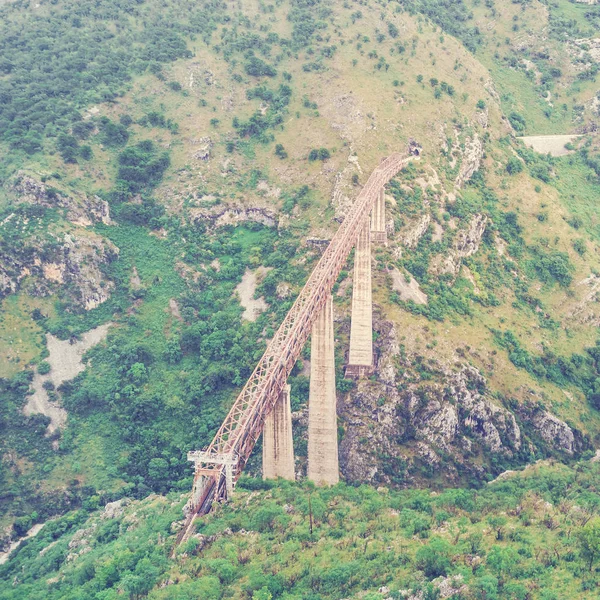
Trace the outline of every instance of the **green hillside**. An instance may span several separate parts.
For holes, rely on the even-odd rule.
[[[264,598],[305,598],[349,598],[387,586],[393,599],[403,590],[424,586],[421,598],[436,598],[416,551],[434,540],[449,558],[448,574],[461,574],[468,589],[455,597],[594,598],[598,578],[574,532],[584,523],[559,507],[562,499],[583,506],[595,488],[595,468],[586,464],[600,446],[600,253],[600,139],[599,135],[600,5],[567,1],[297,0],[246,2],[20,0],[0,3],[0,503],[0,552],[34,526],[56,519],[1,567],[8,597],[111,598],[111,594],[140,598],[169,577],[183,584],[156,589],[151,597]],[[169,533],[192,479],[186,452],[208,444],[351,204],[380,158],[404,150],[414,139],[422,154],[386,187],[388,244],[373,249],[375,375],[359,382],[344,379],[350,324],[352,258],[334,288],[340,460],[345,487],[314,492],[328,508],[319,522],[328,534],[307,539],[305,518],[282,508],[296,494],[306,500],[306,419],[310,352],[306,351],[291,375],[298,485],[263,490],[207,517],[201,535],[230,528],[237,534],[207,550],[206,560],[231,562],[222,569],[205,567],[205,552],[168,562]],[[103,574],[67,560],[67,538],[104,504],[125,498],[157,518],[128,538],[122,525],[96,538],[90,558],[131,551],[122,572],[143,579],[134,566],[148,554],[148,589],[117,586],[123,574]],[[285,584],[252,584],[266,555],[291,556],[298,551],[307,565],[269,566]],[[524,476],[520,491],[487,484],[507,469],[522,469],[541,460],[557,461],[552,468]],[[508,529],[531,531],[501,540],[509,567],[487,561],[494,545],[488,519],[506,519]],[[550,502],[558,528],[544,525],[544,509],[531,499],[532,522],[526,526],[518,510],[526,489]],[[245,507],[245,501],[272,506],[273,540]],[[371,522],[360,495],[384,512],[398,511],[398,525]],[[466,562],[466,538],[482,533],[481,567]],[[445,494],[468,494],[480,519],[473,521],[470,508],[446,506]],[[333,508],[338,505],[372,536],[341,526]],[[401,514],[408,509],[429,526],[412,534]],[[337,584],[324,573],[337,562],[352,565]],[[54,539],[47,566],[26,562]],[[580,502],[553,482],[572,477]],[[247,467],[248,476],[260,476],[260,446]],[[244,542],[261,550],[245,561]],[[571,135],[559,142],[531,136]],[[237,539],[242,528],[259,537]]]
[[[142,501],[120,500],[97,510],[98,496],[91,498],[82,509],[48,523],[36,537],[26,542],[10,562],[0,566],[0,575],[8,584],[0,592],[1,599],[89,599],[138,598],[190,600],[218,600],[222,598],[295,599],[385,598],[522,599],[596,598],[598,553],[598,466],[580,463],[574,469],[559,465],[540,464],[478,490],[450,489],[438,494],[423,490],[398,491],[340,485],[321,490],[307,485],[242,479],[233,502],[198,520],[198,532],[170,558],[182,502],[177,494],[150,496]]]

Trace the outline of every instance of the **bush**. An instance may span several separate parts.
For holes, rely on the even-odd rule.
[[[440,537],[432,537],[428,544],[420,548],[416,554],[416,566],[423,571],[426,577],[430,579],[446,575],[450,569],[452,553],[450,543]]]
[[[331,155],[329,150],[325,148],[318,149],[313,149],[309,152],[308,159],[310,161],[314,161],[319,160],[323,161],[330,158]]]
[[[584,255],[587,249],[586,245],[585,240],[581,239],[577,239],[572,242],[572,245],[574,249],[580,256]]]
[[[166,170],[171,163],[167,153],[158,153],[152,141],[146,140],[124,150],[118,157],[119,168],[117,174],[117,185],[123,190],[131,194],[140,192],[146,189],[150,189],[159,184]]]
[[[38,364],[38,368],[37,369],[39,374],[44,375],[49,373],[51,369],[51,365],[46,361],[43,361]]]
[[[506,170],[510,175],[514,175],[523,172],[523,165],[521,161],[516,157],[511,157],[508,161],[506,165]]]
[[[252,56],[244,66],[246,73],[251,76],[258,77],[268,76],[269,77],[273,77],[277,75],[277,71],[270,65],[264,61],[257,57]]]
[[[523,132],[526,127],[526,122],[524,118],[520,114],[516,112],[511,112],[508,117],[511,124],[515,131],[519,132]]]
[[[288,157],[288,153],[285,150],[283,145],[281,144],[277,144],[275,148],[275,155],[279,157],[280,159],[284,159]]]
[[[112,122],[111,120],[106,117],[102,117],[100,124],[100,140],[102,144],[108,147],[116,147],[125,146],[129,139],[129,133],[126,126]]]

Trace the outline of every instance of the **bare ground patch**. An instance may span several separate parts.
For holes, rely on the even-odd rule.
[[[252,322],[256,320],[259,314],[265,311],[268,307],[263,297],[258,298],[254,298],[257,285],[268,272],[270,269],[264,267],[260,267],[254,271],[247,269],[242,278],[241,282],[235,289],[240,299],[240,303],[244,309],[243,318]]]
[[[426,294],[421,290],[417,281],[411,277],[410,281],[407,281],[405,276],[395,268],[390,271],[392,279],[392,288],[399,294],[401,301],[413,301],[417,304],[427,304],[428,299]]]
[[[549,154],[556,157],[563,156],[568,154],[572,151],[566,149],[565,145],[577,139],[580,135],[544,135],[540,136],[525,136],[518,138],[524,142],[526,146],[527,146],[542,154]]]
[[[85,369],[82,359],[85,352],[105,338],[111,323],[107,323],[89,331],[82,335],[80,339],[72,343],[68,340],[61,340],[50,334],[47,334],[47,345],[49,353],[47,360],[51,367],[49,374],[42,375],[36,371],[33,381],[33,394],[28,397],[28,401],[24,409],[24,414],[29,415],[39,413],[46,415],[51,419],[48,429],[50,433],[65,425],[67,414],[66,410],[56,402],[51,401],[46,390],[43,386],[45,382],[50,381],[56,388],[64,382],[72,379]]]

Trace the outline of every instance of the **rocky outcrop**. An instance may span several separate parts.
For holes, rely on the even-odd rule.
[[[195,222],[202,221],[211,223],[213,227],[220,227],[228,225],[236,225],[245,222],[256,222],[268,227],[276,227],[278,223],[277,214],[273,211],[267,208],[261,207],[230,207],[216,206],[209,209],[197,208],[190,209],[190,219]]]
[[[475,172],[479,169],[483,155],[483,144],[476,133],[472,138],[468,138],[465,144],[465,149],[463,153],[463,158],[459,172],[454,185],[459,189],[472,177]]]
[[[108,203],[96,196],[89,197],[83,194],[69,195],[46,184],[25,171],[20,171],[4,185],[13,210],[0,224],[0,297],[19,291],[24,286],[31,295],[42,296],[60,291],[69,304],[89,310],[104,302],[109,297],[114,285],[103,272],[105,266],[117,257],[120,250],[113,244],[85,227],[97,223],[111,224]],[[64,223],[63,217],[67,219],[73,224]]]
[[[68,296],[71,302],[88,310],[96,307],[108,299],[115,284],[103,274],[103,267],[118,257],[119,249],[109,241],[94,233],[82,229],[80,233],[67,233],[57,240],[58,236],[43,240],[33,237],[23,239],[18,252],[4,253],[0,256],[0,297],[16,292],[27,282],[27,293],[38,296],[44,296],[60,289],[69,289]]]
[[[392,281],[392,287],[393,291],[397,292],[400,300],[407,302],[412,301],[417,304],[425,305],[428,301],[428,297],[420,288],[419,284],[412,276],[408,278],[404,275],[395,267],[388,271]]]
[[[18,203],[32,204],[49,208],[66,209],[66,218],[73,223],[82,226],[86,226],[96,223],[110,224],[110,215],[108,203],[97,196],[90,197],[82,194],[75,196],[70,196],[56,190],[23,171],[19,171],[8,183],[7,190],[10,196]]]
[[[488,390],[486,379],[475,367],[461,361],[452,365],[432,360],[425,362],[421,357],[401,355],[394,327],[388,323],[379,323],[377,381],[363,380],[338,403],[338,409],[345,431],[340,447],[340,461],[343,474],[348,480],[390,484],[409,484],[424,476],[442,477],[448,483],[459,484],[464,477],[485,480],[497,465],[526,463],[534,447],[548,454],[559,453],[575,454],[584,448],[581,434],[537,404],[522,404],[514,409],[499,402]]]
[[[481,214],[477,214],[472,217],[467,229],[459,231],[456,236],[453,247],[445,256],[438,256],[433,259],[431,269],[434,273],[441,274],[448,273],[456,277],[460,270],[462,264],[462,260],[476,253],[479,249],[482,238],[485,232],[488,220],[488,216]]]
[[[580,432],[574,430],[566,423],[558,418],[536,403],[530,403],[519,407],[519,412],[521,419],[532,429],[532,434],[537,436],[548,446],[552,448],[563,452],[569,455],[572,455],[582,450],[584,444]]]
[[[401,243],[408,248],[415,248],[422,236],[426,233],[432,218],[429,213],[426,213],[417,220],[408,224],[400,234]]]

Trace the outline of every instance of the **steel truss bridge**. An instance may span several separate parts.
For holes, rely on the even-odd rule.
[[[189,536],[195,515],[207,514],[213,502],[228,499],[263,429],[265,419],[273,408],[311,332],[312,325],[323,307],[365,223],[381,189],[419,153],[416,144],[405,154],[395,153],[382,160],[374,170],[294,303],[207,449],[188,453],[188,460],[195,462],[195,473],[191,499],[186,506],[187,520],[178,537],[178,544]]]

